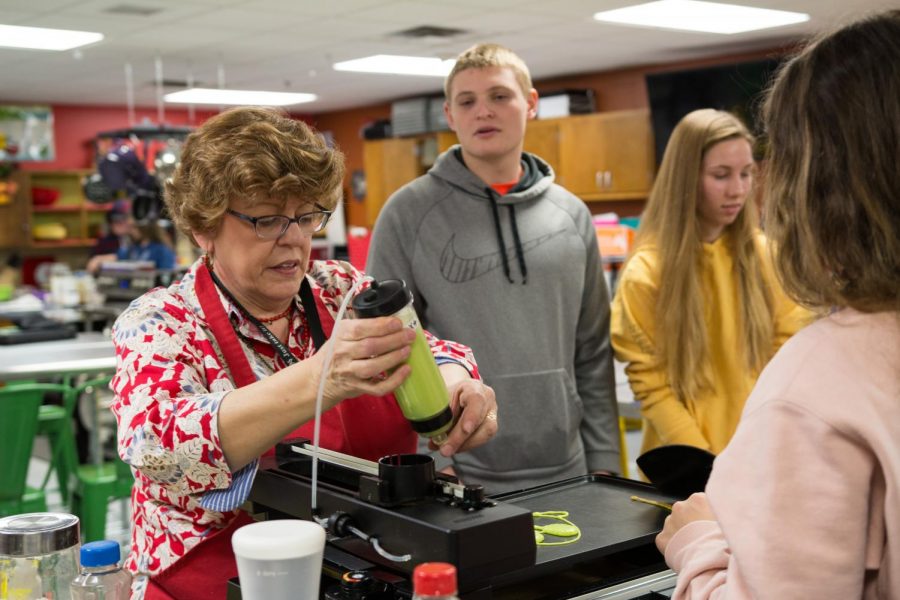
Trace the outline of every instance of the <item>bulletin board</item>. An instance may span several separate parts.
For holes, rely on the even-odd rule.
[[[0,105],[0,161],[7,162],[32,161],[54,161],[55,155],[53,128],[53,114],[51,106],[32,106]]]

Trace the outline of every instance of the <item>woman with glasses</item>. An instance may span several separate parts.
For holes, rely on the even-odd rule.
[[[198,244],[204,254],[177,284],[151,291],[134,302],[117,320],[113,334],[119,364],[113,383],[120,455],[135,474],[132,545],[127,567],[137,575],[135,598],[225,598],[227,580],[237,574],[229,538],[235,529],[251,520],[239,508],[247,498],[260,458],[282,439],[298,435],[312,439],[317,391],[322,384],[321,446],[374,461],[387,454],[415,452],[418,438],[389,394],[411,373],[406,360],[415,334],[394,318],[344,320],[333,337],[339,306],[362,276],[346,262],[309,260],[312,235],[324,228],[341,193],[343,158],[306,125],[268,109],[239,108],[214,116],[186,140],[179,167],[166,189],[166,204],[175,224]],[[481,383],[470,350],[462,345],[428,338],[451,397],[451,407],[459,418],[439,452],[448,455],[483,444],[497,432],[494,392]],[[334,353],[323,371],[324,356]]]

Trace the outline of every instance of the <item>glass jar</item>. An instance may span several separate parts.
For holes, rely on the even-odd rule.
[[[0,600],[70,600],[69,584],[78,575],[79,519],[73,515],[62,513],[29,513],[0,518]]]

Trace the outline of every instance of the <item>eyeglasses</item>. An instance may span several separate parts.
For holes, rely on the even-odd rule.
[[[281,215],[271,215],[254,217],[240,213],[231,209],[227,209],[227,213],[239,218],[253,225],[257,237],[270,240],[279,238],[285,234],[290,224],[296,223],[304,234],[310,235],[323,230],[332,214],[332,211],[315,211],[299,215],[293,218]]]

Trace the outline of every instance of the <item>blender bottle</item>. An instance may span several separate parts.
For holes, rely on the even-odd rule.
[[[371,287],[354,297],[352,306],[358,318],[370,318],[386,316],[394,316],[400,319],[404,326],[416,330],[416,337],[406,362],[412,369],[411,374],[394,392],[402,412],[418,435],[431,438],[435,444],[442,445],[447,439],[447,432],[453,424],[453,415],[449,405],[449,395],[444,381],[439,371],[413,306],[412,294],[402,280],[387,279],[380,282],[373,281]]]

